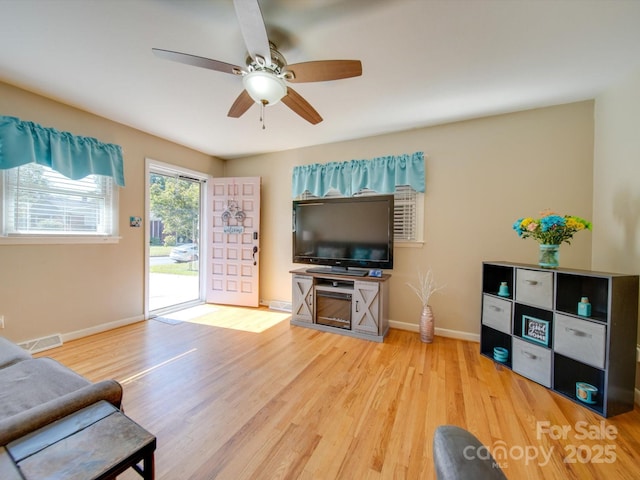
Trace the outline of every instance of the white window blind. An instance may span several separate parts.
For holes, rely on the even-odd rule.
[[[396,186],[394,197],[394,242],[413,242],[422,241],[421,237],[420,218],[419,214],[422,210],[420,206],[423,196],[407,185]],[[363,189],[354,196],[373,195],[379,195],[375,191],[367,189]],[[300,200],[319,198],[306,191],[300,196]],[[343,196],[336,190],[332,189],[327,193],[326,197],[338,197]]]
[[[35,163],[25,165],[4,171],[2,186],[2,234],[6,236],[39,235],[109,236],[117,234],[117,192],[112,178],[100,175],[91,175],[79,180],[72,180],[49,168]]]
[[[394,195],[394,241],[418,241],[417,234],[418,227],[417,222],[417,192],[408,186],[398,186]]]

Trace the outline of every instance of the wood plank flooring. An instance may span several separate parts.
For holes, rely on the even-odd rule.
[[[436,426],[450,423],[469,429],[495,454],[509,479],[640,479],[640,408],[606,420],[479,355],[479,344],[436,336],[434,344],[422,344],[417,333],[393,330],[382,344],[291,326],[287,314],[260,309],[217,307],[211,314],[172,325],[154,319],[74,341],[40,354],[60,361],[93,381],[114,377],[123,384],[125,413],[157,436],[156,477],[161,480],[204,479],[435,479],[431,443]],[[140,478],[132,470],[118,478],[126,480]]]

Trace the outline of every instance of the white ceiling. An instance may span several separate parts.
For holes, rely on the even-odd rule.
[[[295,88],[325,119],[314,127],[280,103],[266,109],[266,130],[262,130],[256,104],[241,119],[227,118],[228,109],[243,88],[240,77],[159,59],[150,52],[152,47],[184,52],[243,66],[246,52],[231,0],[0,0],[0,80],[223,159],[333,142],[500,113],[594,98],[603,90],[640,70],[640,1],[604,0],[448,0],[260,0],[263,16],[288,63],[333,59],[361,59],[364,76],[330,82],[297,84]],[[285,31],[288,47],[275,34]]]

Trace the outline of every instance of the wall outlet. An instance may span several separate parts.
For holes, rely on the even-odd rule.
[[[1,329],[5,328],[4,317],[3,315],[0,315],[0,329]]]

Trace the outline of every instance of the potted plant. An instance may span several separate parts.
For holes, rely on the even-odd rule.
[[[434,318],[431,306],[429,305],[429,301],[432,295],[445,286],[437,286],[433,277],[432,269],[428,269],[426,273],[418,272],[418,284],[417,286],[409,282],[407,284],[420,300],[422,305],[421,315],[419,325],[421,342],[432,343],[434,335]]]
[[[550,210],[546,210],[540,213],[540,218],[525,217],[519,219],[513,224],[513,228],[520,238],[534,238],[539,244],[539,266],[546,268],[555,268],[559,266],[559,248],[560,244],[565,242],[569,244],[575,233],[582,230],[592,230],[592,224],[586,220],[580,217],[568,215],[561,216]]]

